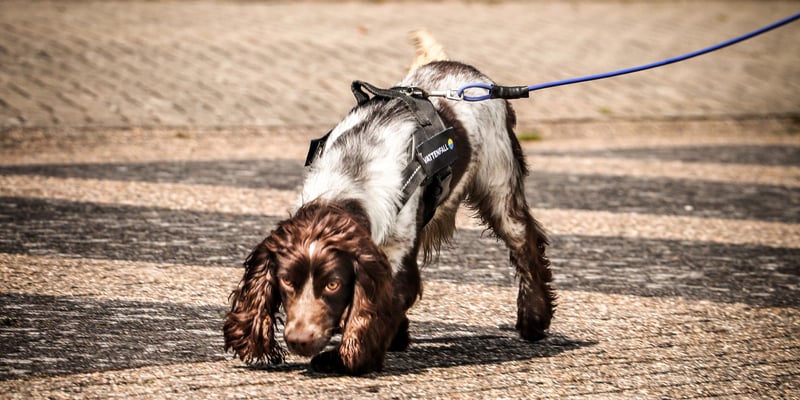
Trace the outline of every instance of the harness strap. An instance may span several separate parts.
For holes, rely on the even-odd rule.
[[[403,174],[404,179],[398,203],[398,211],[405,205],[418,188],[425,187],[422,196],[424,206],[423,221],[426,225],[434,215],[436,208],[449,192],[450,180],[452,176],[451,167],[456,158],[453,129],[445,127],[443,121],[423,90],[415,87],[395,87],[388,89],[379,88],[362,81],[354,81],[350,87],[359,106],[371,99],[367,92],[377,97],[401,100],[413,115],[419,126],[412,136],[412,154]],[[331,132],[329,131],[325,136],[311,141],[305,165],[309,165],[323,153],[326,142]]]
[[[455,159],[455,152],[452,158],[426,157],[438,148],[448,145],[448,140],[452,141],[452,130],[445,127],[433,105],[429,100],[406,96],[406,98],[412,99],[416,106],[414,110],[418,120],[423,119],[430,123],[420,126],[413,135],[413,159],[409,162],[404,171],[404,176],[409,176],[410,184],[405,187],[401,195],[400,203],[404,205],[420,186],[427,186],[432,183],[434,176],[441,174],[443,178],[450,175],[450,166]],[[426,205],[426,210],[434,210],[439,203],[439,199],[443,199],[449,190],[449,185],[445,185],[441,194],[434,199],[435,203],[431,206]]]

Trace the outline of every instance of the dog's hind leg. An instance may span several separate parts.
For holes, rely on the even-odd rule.
[[[518,308],[516,328],[520,333],[522,337],[528,340],[538,340],[544,338],[552,317],[554,309],[555,292],[550,285],[552,278],[549,259],[544,255],[548,241],[542,229],[530,213],[523,198],[523,202],[510,201],[506,218],[515,220],[511,224],[503,222],[506,226],[517,225],[503,232],[503,228],[492,228],[496,232],[501,231],[507,237],[505,241],[510,250],[510,260],[516,269],[519,281]]]
[[[514,265],[519,282],[518,309],[516,328],[525,340],[538,340],[544,338],[550,323],[554,309],[555,291],[549,286],[552,279],[549,260],[545,255],[548,240],[543,230],[531,214],[525,197],[524,180],[527,170],[521,148],[509,125],[507,142],[497,147],[495,152],[489,149],[483,162],[488,164],[481,167],[476,177],[474,190],[471,191],[470,204],[477,209],[479,215],[498,237],[504,241],[510,250],[510,261]],[[507,138],[503,137],[500,141],[504,142]]]

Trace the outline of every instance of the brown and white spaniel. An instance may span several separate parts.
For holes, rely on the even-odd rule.
[[[528,209],[523,185],[527,170],[521,147],[513,131],[516,117],[508,101],[496,99],[479,102],[462,102],[439,98],[429,98],[444,125],[452,129],[458,154],[434,210],[423,186],[403,200],[404,186],[408,184],[407,167],[415,161],[413,155],[414,132],[421,128],[413,110],[399,98],[376,96],[357,105],[328,135],[324,149],[307,171],[298,209],[271,232],[246,258],[244,277],[231,295],[232,304],[224,322],[225,350],[231,349],[245,362],[282,362],[285,352],[276,340],[277,314],[281,306],[285,309],[284,338],[290,352],[311,357],[312,370],[356,375],[381,370],[386,351],[404,350],[409,343],[407,311],[422,293],[418,260],[421,250],[425,260],[453,235],[457,208],[463,203],[472,208],[493,233],[507,244],[519,282],[518,307],[516,328],[524,339],[533,341],[545,337],[553,313],[555,294],[550,285],[552,278],[545,250],[549,240]],[[493,83],[472,66],[444,60],[443,52],[435,48],[432,61],[414,68],[398,85],[428,91],[459,87],[469,83]],[[323,351],[336,332],[343,334],[338,348]],[[417,38],[422,44],[435,43],[421,33]]]

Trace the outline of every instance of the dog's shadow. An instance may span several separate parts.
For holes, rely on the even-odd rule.
[[[489,328],[480,326],[446,323],[412,321],[412,342],[405,351],[387,353],[382,372],[366,375],[371,376],[398,375],[420,373],[432,368],[444,368],[475,365],[499,364],[514,361],[523,361],[557,356],[562,353],[596,345],[597,341],[573,339],[561,334],[551,332],[547,338],[537,342],[529,342],[521,339],[516,331],[510,326]],[[311,371],[306,364],[292,363],[268,367],[270,370],[287,371],[295,371],[302,370],[301,374],[311,377],[321,377],[330,375]]]
[[[537,342],[531,342],[521,339],[513,327],[488,328],[477,326],[428,322],[430,323],[417,323],[417,329],[412,330],[412,344],[403,352],[388,353],[383,374],[394,374],[419,373],[431,368],[443,368],[473,365],[485,365],[552,357],[568,351],[576,350],[584,347],[596,345],[597,341],[577,340],[552,331],[547,338]],[[415,331],[444,332],[436,335],[422,334],[414,338]]]

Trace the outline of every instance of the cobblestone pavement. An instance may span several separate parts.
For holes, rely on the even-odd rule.
[[[722,40],[798,11],[797,2],[615,2],[611,1],[286,3],[280,2],[0,2],[0,392],[2,398],[548,398],[800,398],[800,67],[800,28],[792,25],[715,55],[639,75],[549,91],[515,102],[523,135],[544,137],[522,144],[532,171],[526,182],[532,210],[552,234],[551,256],[560,300],[549,338],[531,345],[514,334],[515,284],[505,248],[464,212],[455,239],[423,273],[425,296],[411,311],[413,344],[406,352],[389,354],[384,371],[357,378],[311,374],[305,358],[291,357],[286,364],[260,369],[246,367],[222,351],[221,322],[245,255],[294,206],[308,140],[329,128],[352,104],[348,83],[356,78],[387,86],[399,78],[414,53],[405,36],[414,27],[427,27],[454,57],[474,64],[505,84],[533,83],[648,62]]]

